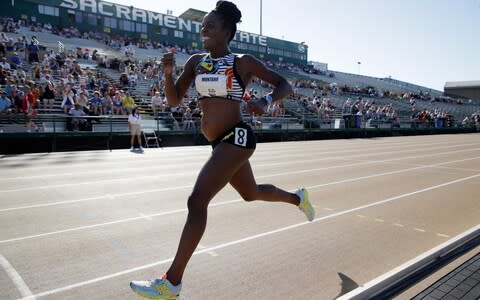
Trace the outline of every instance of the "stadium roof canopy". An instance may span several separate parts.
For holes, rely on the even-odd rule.
[[[186,10],[183,14],[182,13],[179,17],[183,19],[191,20],[196,21],[202,23],[204,16],[208,13],[206,12],[195,9],[189,8],[191,9]]]
[[[447,82],[446,81],[445,86],[444,88],[452,89],[459,88],[480,88],[480,80],[478,81],[463,81]]]

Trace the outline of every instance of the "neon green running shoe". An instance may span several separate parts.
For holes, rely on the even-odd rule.
[[[308,192],[306,188],[300,188],[296,191],[296,195],[300,198],[300,203],[298,207],[306,216],[309,221],[313,221],[315,217],[315,210],[309,200],[309,196]]]
[[[162,278],[158,279],[143,281],[134,281],[130,282],[130,286],[134,292],[141,296],[145,298],[152,299],[171,300],[175,300],[180,299],[179,295],[181,288],[181,284],[175,286],[167,280],[166,274],[162,276]]]

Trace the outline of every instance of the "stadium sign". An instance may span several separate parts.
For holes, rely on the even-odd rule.
[[[201,27],[201,23],[193,20],[187,20],[170,15],[166,15],[145,10],[104,1],[88,0],[62,0],[61,7],[74,10],[79,10],[83,12],[97,13],[108,17],[114,17],[135,22],[139,22],[166,27],[172,29],[200,33]],[[234,39],[236,41],[259,45],[267,47],[267,37],[247,32],[238,31]]]

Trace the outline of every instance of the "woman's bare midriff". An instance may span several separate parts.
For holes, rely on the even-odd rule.
[[[239,101],[230,100],[219,98],[206,98],[199,101],[202,110],[201,129],[203,134],[206,138],[210,142],[215,140],[242,120],[241,113],[241,102]]]

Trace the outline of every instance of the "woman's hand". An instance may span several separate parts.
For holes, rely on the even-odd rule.
[[[247,111],[249,115],[253,115],[255,114],[261,116],[264,114],[267,107],[267,101],[263,98],[259,98],[261,99],[254,99],[250,100],[247,104]]]
[[[172,52],[171,52],[164,54],[161,60],[161,68],[162,72],[166,75],[170,75],[172,74],[175,67],[175,62],[174,53]]]

